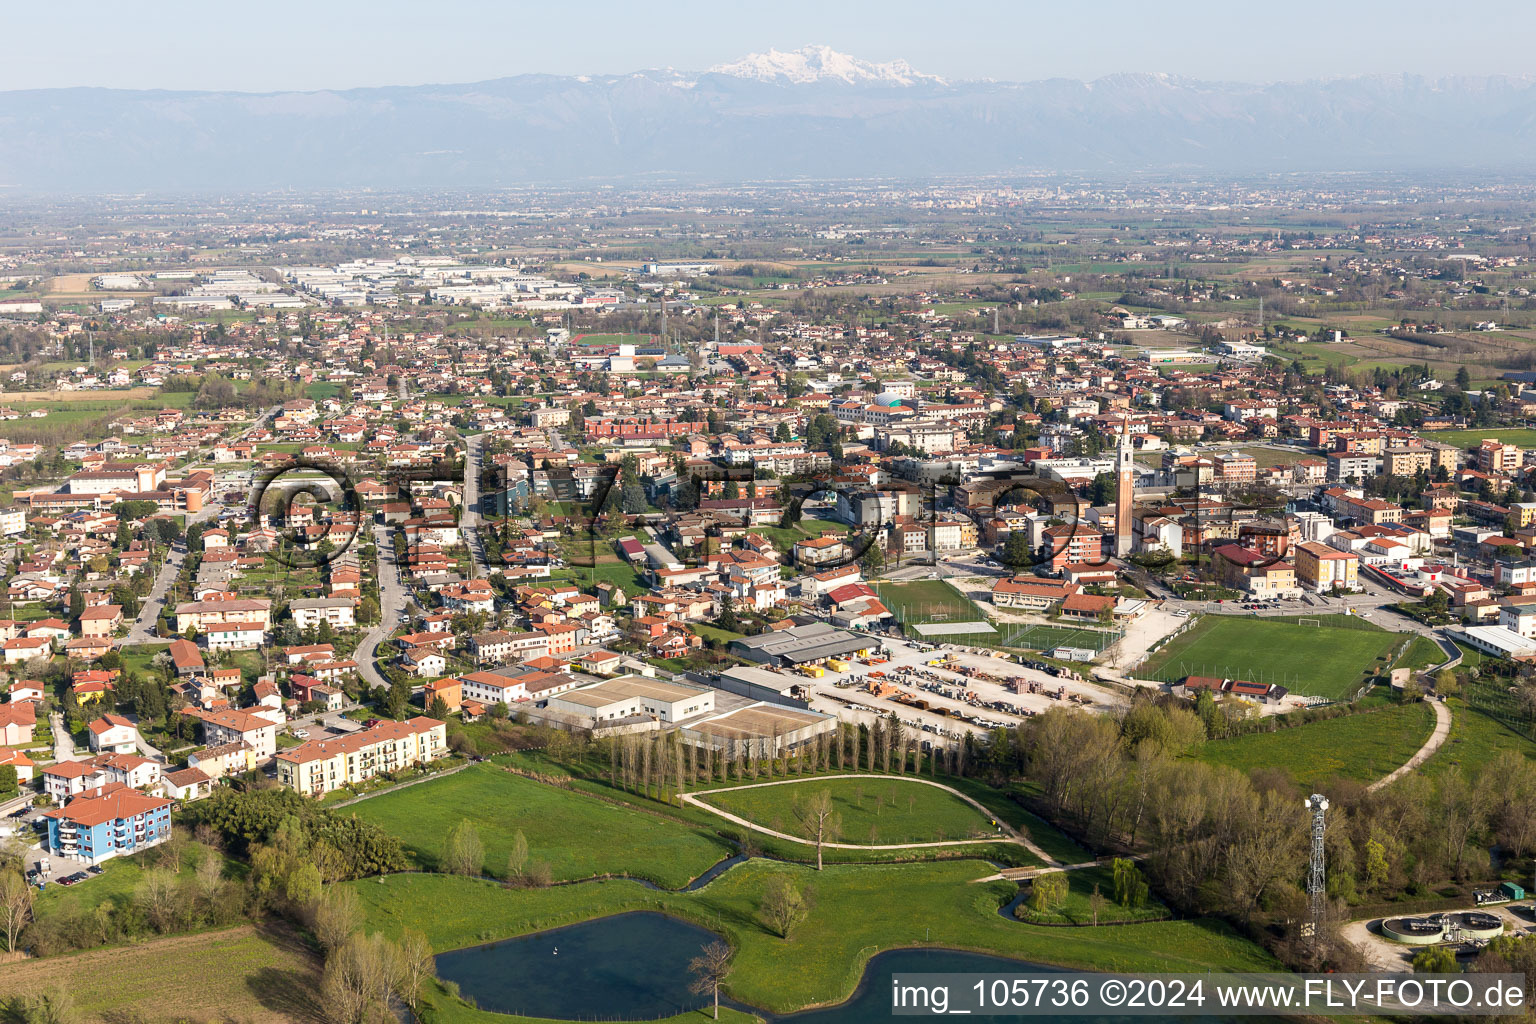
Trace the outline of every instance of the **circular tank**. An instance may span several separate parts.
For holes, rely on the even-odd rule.
[[[1488,939],[1501,935],[1504,929],[1504,921],[1495,915],[1476,911],[1469,911],[1450,915],[1464,936],[1476,939]]]
[[[1387,938],[1403,943],[1417,945],[1430,945],[1443,941],[1445,932],[1445,924],[1439,916],[1433,917],[1403,918],[1383,920],[1382,931]]]

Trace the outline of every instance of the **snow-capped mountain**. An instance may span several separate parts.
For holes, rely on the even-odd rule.
[[[1264,174],[1280,171],[1528,171],[1536,156],[1536,78],[1377,76],[1260,85],[1201,81],[1156,74],[1120,74],[1087,82],[1064,79],[1031,82],[943,81],[900,62],[870,63],[820,46],[787,53],[770,50],[699,73],[672,69],[589,76],[522,75],[467,84],[276,93],[53,89],[0,93],[0,188],[58,192],[351,188],[486,187],[555,182],[891,177],[1058,172],[1094,174]]]
[[[865,61],[825,46],[808,46],[788,52],[770,48],[766,53],[751,54],[738,60],[715,65],[708,72],[769,83],[787,83],[799,85],[821,82],[839,81],[849,85],[874,85],[907,86],[922,84],[944,85],[944,79],[916,71],[904,60],[880,63]]]

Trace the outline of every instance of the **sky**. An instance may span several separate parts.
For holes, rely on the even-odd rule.
[[[85,86],[266,92],[476,81],[525,73],[606,74],[665,67],[693,71],[759,51],[824,44],[868,61],[907,60],[918,70],[952,79],[1034,80],[1053,77],[1090,79],[1113,73],[1157,71],[1200,79],[1263,82],[1400,72],[1430,75],[1522,74],[1535,70],[1529,41],[1536,36],[1536,3],[1302,0],[1279,4],[1253,2],[1080,0],[943,0],[767,0],[763,2],[676,0],[584,0],[579,4],[509,0],[263,0],[259,3],[160,0],[148,5],[109,0],[77,0],[68,4],[19,4],[5,14],[6,56],[0,63],[0,90]]]

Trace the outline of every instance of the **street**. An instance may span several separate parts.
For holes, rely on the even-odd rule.
[[[400,575],[391,538],[391,528],[386,524],[374,523],[372,527],[377,553],[377,569],[380,599],[380,622],[368,631],[354,654],[360,676],[372,687],[380,686],[388,687],[389,683],[374,667],[377,648],[399,624],[399,617],[405,608],[407,597]]]

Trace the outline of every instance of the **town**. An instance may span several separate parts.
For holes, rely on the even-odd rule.
[[[985,971],[1020,962],[1158,972],[1523,970],[1531,951],[1536,732],[1536,259],[1524,186],[1426,196],[1383,179],[1297,191],[1255,182],[1199,185],[1200,210],[1175,186],[882,185],[527,194],[496,217],[342,195],[320,214],[253,196],[220,218],[133,204],[15,207],[0,237],[0,661],[0,915],[5,940],[0,997],[29,1012],[67,998],[91,1021],[141,1003],[178,1019],[314,1019],[227,963],[271,962],[330,1020],[371,1021],[402,1007],[430,1022],[509,1014],[660,1019],[701,1006],[734,1020],[842,1004],[865,969],[916,970],[946,949],[945,969]],[[548,964],[600,925],[651,987],[622,1006]],[[391,966],[385,994],[347,987],[380,962]],[[94,981],[56,964],[126,964]]]

